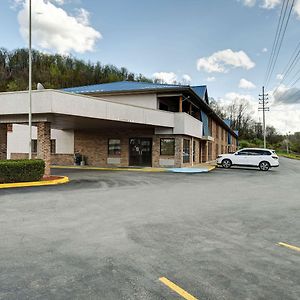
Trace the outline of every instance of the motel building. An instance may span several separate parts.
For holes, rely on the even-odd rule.
[[[174,85],[124,81],[111,83],[69,88],[62,90],[41,90],[33,91],[32,98],[32,145],[33,157],[42,158],[46,163],[46,174],[50,174],[50,165],[74,165],[74,154],[83,156],[85,165],[103,167],[188,167],[216,159],[218,154],[237,150],[237,133],[230,128],[228,122],[221,119],[212,109],[209,104],[207,86]],[[29,139],[28,114],[29,100],[28,91],[0,93],[0,159],[19,159],[28,157]]]

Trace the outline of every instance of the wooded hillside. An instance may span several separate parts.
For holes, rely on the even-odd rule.
[[[33,51],[33,84],[32,88],[35,89],[38,82],[43,84],[45,88],[51,88],[58,89],[62,88],[93,84],[127,80],[136,81],[148,81],[152,81],[140,74],[135,74],[129,71],[125,68],[119,68],[113,65],[103,65],[99,62],[95,63],[87,62],[68,56],[45,54],[38,51]],[[1,48],[0,51],[0,91],[9,91],[24,90],[28,89],[28,49],[19,49],[11,51]]]

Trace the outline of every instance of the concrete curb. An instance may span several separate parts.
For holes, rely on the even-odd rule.
[[[160,168],[140,168],[142,169],[136,168],[113,168],[95,167],[77,166],[51,166],[52,169],[66,169],[85,170],[90,170],[109,171],[124,171],[143,172],[166,172],[166,169]]]
[[[30,182],[26,182],[12,183],[0,184],[0,189],[16,188],[27,187],[44,186],[55,185],[64,184],[69,182],[69,178],[65,176],[61,177],[63,178],[52,180],[42,181]]]
[[[216,169],[216,166],[214,165],[212,166],[208,166],[208,172],[212,171],[212,170]]]
[[[89,170],[108,171],[121,171],[140,172],[149,172],[153,173],[158,172],[162,173],[163,172],[172,172],[172,169],[170,168],[124,168],[112,168],[96,167],[76,166],[51,166],[51,168],[56,169],[66,169],[85,170]],[[207,172],[209,172],[215,169],[215,166],[205,166],[206,169],[207,167]]]

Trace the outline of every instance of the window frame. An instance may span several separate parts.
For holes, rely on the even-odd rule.
[[[120,157],[121,155],[121,139],[115,138],[109,138],[107,142],[107,153],[108,157]],[[110,150],[110,141],[119,141],[119,151],[118,149]],[[118,145],[116,144],[112,144],[113,146]],[[117,153],[115,152],[120,151]],[[110,152],[113,151],[112,153]]]
[[[160,156],[175,156],[175,138],[160,138]],[[166,153],[168,154],[162,153],[162,141],[164,140],[170,140],[168,141],[172,140],[173,142],[173,147],[172,151],[173,149],[172,153]]]
[[[50,142],[50,153],[52,154],[56,154],[56,139],[51,139]]]
[[[38,140],[36,139],[32,139],[31,141],[31,145],[32,153],[33,153],[37,154],[38,150]],[[50,154],[56,154],[56,139],[50,139]]]
[[[183,139],[183,151],[182,155],[183,159],[183,163],[190,163],[190,140],[188,139]],[[188,147],[185,147],[185,142],[189,143],[188,144]],[[187,153],[187,155],[184,154]],[[189,151],[184,151],[187,150]]]

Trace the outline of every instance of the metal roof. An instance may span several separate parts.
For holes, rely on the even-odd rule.
[[[152,83],[142,82],[122,81],[120,82],[116,82],[100,84],[93,85],[83,86],[68,88],[63,89],[63,91],[72,93],[81,94],[103,93],[132,91],[141,91],[152,90],[169,89],[188,88],[190,87],[185,85],[165,84]]]
[[[192,86],[191,88],[201,99],[205,100],[206,96],[205,98],[207,91],[207,86],[203,85],[205,86]]]
[[[231,131],[234,135],[238,136],[238,133],[232,130],[212,109],[209,105],[208,99],[207,86],[191,86],[187,85],[167,84],[151,83],[145,82],[123,81],[115,82],[84,86],[75,87],[62,89],[62,91],[71,93],[80,94],[106,93],[136,92],[141,91],[141,92],[150,91],[177,90],[188,91],[199,97],[206,109],[212,113],[215,118]]]

